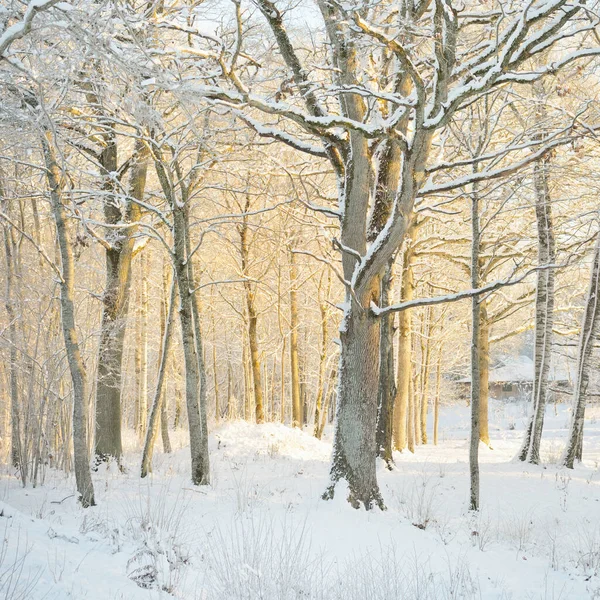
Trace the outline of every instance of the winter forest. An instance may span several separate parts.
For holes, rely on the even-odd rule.
[[[0,595],[0,600],[583,600],[600,598],[600,2],[591,0],[0,0]]]

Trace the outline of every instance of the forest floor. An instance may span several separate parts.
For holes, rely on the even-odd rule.
[[[347,504],[341,487],[332,502],[319,499],[327,484],[331,440],[316,441],[310,434],[274,424],[258,426],[236,421],[213,428],[211,436],[211,487],[193,488],[188,479],[189,461],[183,431],[173,440],[177,451],[170,455],[155,453],[154,474],[144,481],[138,477],[139,452],[134,435],[129,432],[125,474],[105,467],[93,476],[98,506],[83,511],[75,502],[73,478],[48,470],[43,487],[24,489],[5,466],[0,478],[0,529],[5,537],[0,554],[0,597],[4,600],[146,600],[177,597],[192,600],[443,600],[447,599],[556,600],[600,598],[600,407],[588,409],[583,464],[571,471],[556,467],[566,436],[568,412],[565,406],[548,407],[542,454],[546,466],[538,467],[511,462],[520,444],[525,418],[523,405],[492,403],[490,418],[493,450],[481,447],[481,512],[475,516],[467,511],[468,481],[468,409],[462,405],[442,408],[439,445],[419,446],[414,454],[397,454],[393,472],[379,464],[379,479],[388,510],[356,511]]]

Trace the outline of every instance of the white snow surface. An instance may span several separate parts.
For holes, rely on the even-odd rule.
[[[10,469],[3,467],[0,483],[0,530],[5,538],[0,557],[0,598],[15,600],[142,600],[176,598],[204,600],[377,600],[512,599],[567,600],[600,598],[600,412],[600,406],[587,408],[583,464],[570,471],[555,465],[564,445],[570,410],[564,405],[548,406],[542,450],[543,467],[513,462],[526,420],[526,406],[490,401],[492,449],[481,446],[481,514],[467,512],[469,408],[459,405],[441,407],[439,444],[418,446],[415,453],[395,453],[395,467],[391,472],[380,463],[378,477],[388,510],[354,510],[345,500],[343,485],[332,502],[319,499],[327,484],[332,432],[322,442],[309,433],[276,424],[252,425],[238,421],[211,428],[211,487],[194,487],[189,482],[189,460],[184,431],[174,434],[175,453],[167,456],[156,449],[153,475],[144,481],[138,477],[139,452],[134,434],[128,431],[125,474],[111,466],[93,474],[98,506],[84,510],[75,502],[73,477],[49,470],[43,486],[23,489]]]

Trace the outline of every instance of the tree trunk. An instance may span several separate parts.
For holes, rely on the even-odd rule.
[[[331,476],[332,484],[325,494],[325,498],[332,497],[334,484],[343,477],[349,484],[349,501],[356,509],[361,505],[368,509],[375,505],[383,508],[383,501],[379,491],[376,476],[376,442],[375,438],[377,415],[377,395],[379,375],[379,319],[371,315],[369,311],[352,301],[346,312],[344,322],[340,330],[341,347],[335,433],[334,439]],[[376,289],[371,297],[378,297],[380,290]]]
[[[433,426],[434,446],[438,444],[439,416],[440,391],[441,377],[441,367],[443,350],[443,346],[444,345],[440,344],[439,353],[436,370],[436,387],[434,405],[434,422]]]
[[[590,274],[590,282],[582,320],[578,352],[577,369],[573,393],[573,405],[567,445],[562,460],[563,465],[572,469],[576,460],[581,462],[582,456],[585,411],[587,400],[587,390],[589,382],[589,373],[593,347],[598,335],[600,287],[600,232],[597,238]]]
[[[8,322],[8,337],[10,346],[9,355],[9,378],[10,400],[11,430],[11,446],[10,453],[12,466],[19,469],[21,480],[25,487],[27,476],[27,469],[23,462],[22,442],[21,437],[20,414],[17,367],[17,331],[16,322],[17,318],[15,308],[16,296],[14,288],[16,266],[13,253],[13,242],[9,226],[6,222],[3,227],[6,269],[5,304]],[[0,197],[3,212],[8,215],[10,208],[2,182],[0,180]]]
[[[479,422],[480,440],[488,446],[490,446],[489,429],[489,364],[490,360],[489,351],[489,324],[487,310],[487,302],[483,299],[479,304],[479,311],[480,319],[479,332],[480,340],[478,345],[479,351],[479,391],[480,395],[479,402]]]
[[[122,454],[121,423],[121,412],[122,364],[125,333],[129,308],[131,270],[134,242],[138,227],[129,227],[118,231],[110,248],[106,252],[106,280],[103,301],[103,312],[100,334],[98,368],[96,384],[95,439],[95,449],[96,461],[102,461],[112,457],[120,461]],[[128,193],[136,200],[143,200],[147,174],[148,148],[142,141],[136,141]],[[126,201],[124,213],[112,196],[103,204],[106,224],[136,223],[140,218],[140,208],[134,201]],[[117,170],[116,147],[113,142],[103,153],[102,171],[111,174]],[[113,184],[107,181],[105,187]]]
[[[314,424],[314,434],[317,438],[321,420],[322,405],[324,401],[325,389],[325,373],[327,357],[328,333],[328,321],[329,315],[326,302],[320,302],[321,326],[321,344],[319,360],[319,370],[317,388],[317,393],[315,405]],[[328,293],[330,288],[328,284]]]
[[[551,365],[554,300],[554,269],[538,270],[536,293],[535,316],[534,378],[532,396],[532,411],[519,457],[522,461],[526,460],[533,464],[540,464],[540,448],[548,390],[548,378]],[[555,244],[548,181],[549,158],[545,158],[534,165],[534,180],[536,196],[536,217],[538,236],[538,265],[541,266],[555,263]]]
[[[408,412],[409,394],[409,383],[412,376],[412,366],[411,362],[412,348],[412,323],[411,310],[404,310],[399,313],[398,318],[399,336],[397,366],[397,384],[394,413],[394,449],[401,451],[407,446]],[[408,301],[412,299],[414,294],[414,278],[412,266],[412,258],[413,254],[411,249],[412,229],[404,255],[401,288],[401,301]]]
[[[51,134],[47,131],[42,140],[47,179],[50,190],[50,200],[55,221],[61,261],[62,280],[60,284],[61,319],[66,351],[73,387],[73,438],[76,485],[82,507],[87,507],[95,505],[93,484],[91,479],[89,453],[87,424],[88,404],[86,372],[79,346],[75,322],[74,293],[74,262],[73,247],[61,192],[61,182],[62,176],[52,146]]]
[[[171,334],[173,319],[173,313],[176,296],[176,291],[177,285],[174,278],[171,287],[168,310],[168,314],[164,323],[159,365],[155,392],[151,410],[149,415],[148,424],[142,458],[141,469],[141,477],[144,478],[152,471],[152,460],[154,445],[158,434],[159,422],[161,415],[161,410],[164,403],[164,394],[163,390],[165,375],[171,342]]]
[[[295,255],[291,249],[289,249],[290,306],[290,360],[291,382],[292,410],[292,427],[302,427],[303,420],[302,411],[300,383],[300,374],[298,344],[298,330],[299,324],[298,319],[297,286],[297,271],[295,259]]]
[[[146,437],[148,413],[148,273],[148,263],[146,253],[142,252],[140,263],[141,283],[140,326],[140,356],[141,360],[140,364],[139,395],[139,435],[140,441]]]
[[[393,326],[394,320],[394,313],[381,317],[380,334],[380,353],[378,399],[378,412],[376,438],[377,450],[378,454],[390,467],[393,461],[392,451],[393,429],[394,399],[396,394],[394,376],[394,359],[393,342],[394,330]],[[382,307],[389,305],[390,290],[392,286],[393,274],[393,264],[391,260],[381,281],[381,292],[380,301]]]
[[[481,347],[482,339],[480,328],[482,324],[481,308],[482,304],[478,296],[472,296],[471,366],[471,423],[469,457],[470,479],[470,494],[469,509],[475,511],[479,510],[480,485],[479,480],[479,450],[481,413],[480,406],[482,395],[481,390],[482,382],[481,377],[482,355],[484,351]],[[478,289],[480,282],[479,268],[480,256],[480,230],[479,197],[477,186],[473,185],[471,197],[472,203],[471,217],[472,233],[471,258],[471,289]]]
[[[242,224],[239,228],[240,242],[240,249],[242,268],[242,273],[244,277],[244,285],[248,323],[248,337],[250,353],[250,363],[252,371],[252,375],[254,392],[254,410],[256,423],[264,423],[264,400],[261,373],[261,363],[258,345],[257,318],[258,320],[255,304],[255,295],[252,282],[248,278],[248,266],[249,252],[247,236],[248,231],[247,214],[249,207],[249,195],[245,207],[244,216]]]
[[[431,322],[432,312],[430,306],[424,312],[425,325],[424,329],[426,334],[423,338],[422,352],[421,356],[424,357],[422,366],[421,387],[421,440],[422,444],[428,444],[427,430],[427,426],[429,399],[429,376],[430,366],[431,344],[431,333],[432,331]]]

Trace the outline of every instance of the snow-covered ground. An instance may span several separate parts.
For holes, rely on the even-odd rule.
[[[211,437],[212,487],[195,489],[188,481],[188,455],[183,434],[174,440],[179,449],[171,455],[155,454],[154,476],[142,481],[137,477],[139,453],[130,434],[125,475],[110,468],[94,475],[98,506],[83,511],[75,502],[73,479],[51,471],[42,487],[21,489],[15,475],[4,469],[0,483],[0,528],[5,540],[0,553],[0,599],[7,600],[145,600],[174,597],[189,600],[365,600],[524,599],[557,600],[600,598],[600,423],[600,407],[587,410],[583,465],[571,472],[554,465],[563,447],[569,415],[565,406],[548,407],[542,455],[547,466],[535,467],[510,462],[520,444],[525,417],[523,405],[491,403],[492,449],[481,448],[481,513],[475,517],[467,512],[468,476],[468,409],[462,405],[442,409],[439,446],[419,446],[415,454],[396,454],[396,469],[390,472],[380,465],[379,477],[388,510],[356,511],[346,503],[340,487],[333,502],[319,499],[326,486],[331,448],[330,439],[318,442],[307,433],[273,424],[257,426],[235,421],[213,429]]]

